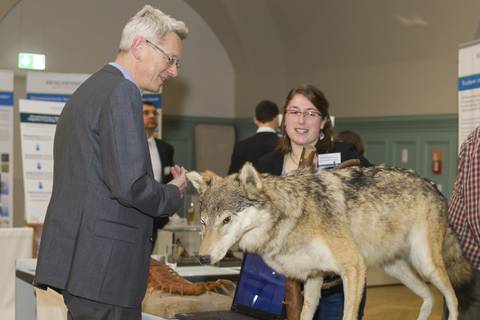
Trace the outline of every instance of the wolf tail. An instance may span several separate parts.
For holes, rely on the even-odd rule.
[[[447,272],[450,279],[454,287],[459,287],[467,284],[470,282],[472,274],[471,266],[467,259],[463,255],[462,250],[460,244],[456,235],[450,226],[448,226],[443,245],[443,256]]]

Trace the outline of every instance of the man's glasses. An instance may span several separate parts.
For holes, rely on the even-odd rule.
[[[152,42],[146,39],[145,38],[146,43],[150,45],[153,48],[157,50],[164,55],[167,60],[167,64],[171,67],[171,66],[175,65],[177,69],[179,69],[181,64],[180,65],[180,60],[167,54],[166,52]]]
[[[302,111],[294,109],[287,109],[286,112],[287,115],[298,118],[302,115],[307,119],[314,119],[321,118],[321,114],[320,112],[308,110],[309,111]]]

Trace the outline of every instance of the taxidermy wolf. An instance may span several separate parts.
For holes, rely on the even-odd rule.
[[[207,261],[214,264],[224,257],[229,248],[237,242],[241,249],[261,256],[272,269],[287,276],[304,282],[304,303],[301,314],[301,320],[311,320],[319,301],[324,274],[335,273],[342,277],[345,299],[343,320],[356,320],[367,267],[378,266],[400,281],[424,300],[417,319],[426,320],[432,311],[433,297],[424,280],[431,282],[444,296],[450,314],[448,320],[457,319],[457,300],[452,285],[469,282],[471,269],[463,257],[457,238],[448,226],[447,217],[447,201],[432,183],[409,170],[383,167],[352,167],[335,170],[320,170],[313,174],[310,170],[297,170],[284,177],[258,173],[248,162],[238,173],[222,178],[210,172],[200,174],[194,171],[187,174],[189,180],[199,193],[201,220],[203,227],[203,237],[199,253]]]

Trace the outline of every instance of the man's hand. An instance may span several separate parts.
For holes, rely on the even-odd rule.
[[[169,184],[172,184],[178,187],[182,193],[184,192],[187,186],[187,180],[186,176],[187,170],[183,167],[176,165],[175,165],[171,167],[171,173],[174,178],[174,179],[169,182]]]

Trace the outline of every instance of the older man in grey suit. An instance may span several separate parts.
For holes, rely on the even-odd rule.
[[[66,104],[57,125],[54,146],[54,180],[52,197],[47,211],[41,243],[35,280],[36,285],[43,288],[50,287],[62,293],[69,312],[69,319],[141,319],[141,300],[145,294],[150,255],[153,243],[153,222],[156,217],[167,216],[177,210],[181,203],[181,193],[186,188],[185,169],[177,166],[172,167],[173,180],[164,186],[154,180],[149,152],[143,124],[141,90],[147,90],[157,92],[168,78],[177,76],[181,51],[182,40],[186,38],[188,31],[184,23],[168,16],[150,6],[144,6],[126,25],[122,34],[119,51],[115,61],[105,66],[82,84]]]

